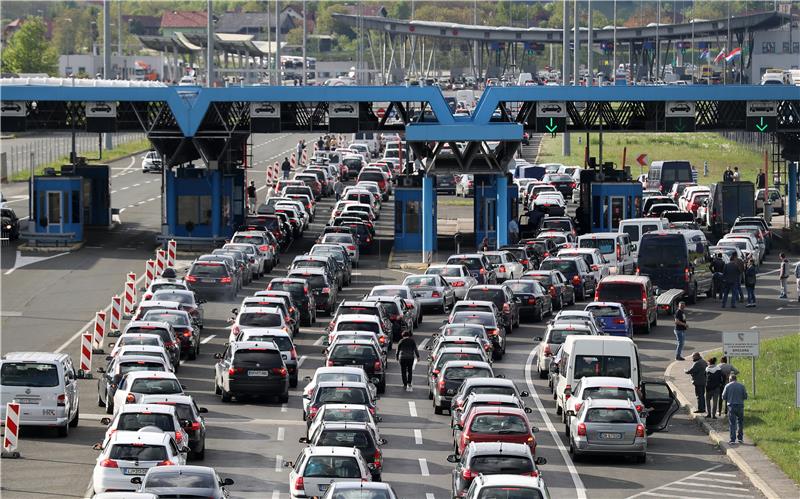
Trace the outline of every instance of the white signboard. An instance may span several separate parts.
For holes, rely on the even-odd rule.
[[[665,117],[695,117],[695,102],[691,101],[667,101],[665,108]]]
[[[747,332],[723,332],[723,354],[730,357],[759,357],[759,331],[749,331]]]
[[[86,102],[86,118],[116,118],[116,102]]]
[[[0,110],[0,114],[7,117],[26,117],[26,102],[22,101],[3,101]]]
[[[357,102],[335,102],[329,104],[329,118],[358,118],[359,114],[359,106]]]
[[[575,107],[576,112],[580,113],[584,113],[586,110],[588,106],[587,102],[583,101],[577,101],[573,102],[574,109]]]
[[[760,117],[762,116],[766,117],[777,116],[777,103],[774,101],[747,101],[747,117]]]
[[[550,117],[557,118],[566,117],[566,103],[559,101],[545,101],[541,102],[537,102],[537,111],[536,116],[546,118]]]
[[[251,102],[250,115],[251,118],[280,118],[280,102]]]

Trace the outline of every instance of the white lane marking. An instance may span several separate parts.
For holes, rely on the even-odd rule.
[[[273,490],[272,493],[271,499],[280,499],[281,492],[278,490]],[[277,470],[275,471],[279,471],[281,470]]]
[[[662,490],[673,492],[688,493],[696,493],[698,489],[692,488],[683,488],[672,486],[667,487],[663,487]],[[734,494],[729,492],[725,492],[724,495],[727,497],[738,497],[749,498],[753,497],[752,495]]]
[[[752,330],[758,329],[773,328],[786,328],[797,327],[796,323],[792,325],[780,325],[764,326],[754,325],[749,328]]]
[[[122,191],[126,190],[130,188],[130,186],[126,186],[121,188],[118,190]]]
[[[15,271],[16,269],[24,267],[32,264],[41,262],[69,254],[71,252],[63,252],[55,255],[44,257],[34,257],[22,256],[21,252],[17,251],[15,261],[14,267],[6,271],[4,275],[9,275]]]
[[[426,493],[426,499],[435,499],[435,495],[432,493]]]
[[[701,472],[702,474],[709,475],[727,477],[734,478],[738,476],[734,473],[726,473],[718,472],[704,471],[706,472]],[[714,469],[719,467],[720,466],[716,466],[708,469]],[[696,475],[691,475],[694,476]]]
[[[307,357],[306,355],[302,355],[299,359],[297,365],[298,370],[302,365],[306,359]]]
[[[281,412],[284,413],[288,412],[288,409],[287,404],[282,404],[281,407]]]
[[[660,493],[655,493],[645,492],[640,494],[643,496],[653,496],[661,498],[682,499],[698,499],[695,497],[686,496],[680,495],[672,495]]]
[[[206,344],[212,340],[217,335],[212,334],[206,337],[207,338],[202,339],[200,343],[202,344]]]
[[[147,202],[151,202],[156,200],[156,198],[154,197],[147,199]]]
[[[22,316],[22,312],[16,311],[0,311],[0,317],[18,317]]]
[[[425,349],[430,338],[425,338],[421,343],[418,348],[418,350],[425,350]]]
[[[702,484],[694,483],[689,483],[688,484],[686,480],[676,483],[676,485],[690,487],[695,487],[700,484],[704,488],[706,487],[713,488],[729,490],[738,491],[744,491],[748,493],[749,489],[742,487],[733,487],[711,484],[703,482]],[[727,483],[726,481],[722,483]]]
[[[414,401],[408,401],[410,416],[413,417],[417,417],[417,411],[416,406]]]
[[[536,349],[532,349],[526,362],[525,369],[525,378],[530,394],[534,401],[547,429],[550,433],[567,467],[575,487],[578,499],[587,499],[586,490],[581,478],[568,454],[566,449],[561,441],[560,436],[550,420],[548,415],[542,404],[531,378],[531,366],[533,358],[536,354]]]
[[[421,475],[424,476],[430,476],[430,475],[426,458],[418,458],[420,469]]]
[[[284,441],[285,437],[285,428],[283,427],[279,427],[277,433],[276,441]]]
[[[324,336],[325,335],[321,336],[312,344],[315,346],[321,346],[324,340]]]
[[[423,445],[423,441],[422,434],[421,430],[415,428],[414,432],[415,440],[415,444],[418,445]]]
[[[139,183],[135,184],[133,184],[132,187],[138,187],[142,185]]]
[[[275,468],[274,467],[275,472],[280,472],[282,471],[283,463],[283,459],[282,455],[276,455]]]
[[[114,190],[110,191],[110,194],[114,194],[118,191],[117,190]]]
[[[670,486],[679,482],[691,479],[694,477],[704,474],[717,474],[715,473],[711,473],[712,471],[722,467],[721,463],[720,465],[716,465],[699,472],[690,475],[679,480],[674,481],[655,488],[641,493],[630,496],[626,499],[634,499],[634,498],[646,495],[662,495],[660,494],[655,494],[656,491],[666,488]]]
[[[122,208],[118,211],[121,213],[122,213],[128,208]]]
[[[704,477],[698,476],[693,478],[694,481],[700,480],[703,481],[712,481],[717,482],[721,480],[719,478],[711,477]],[[736,484],[743,485],[743,482],[736,480],[725,479],[723,483],[732,484]],[[726,475],[735,476],[737,475],[731,474],[723,474]]]

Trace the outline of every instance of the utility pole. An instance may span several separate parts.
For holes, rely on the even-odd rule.
[[[617,21],[617,0],[614,0],[613,5],[613,45],[612,62],[612,66],[611,70],[613,74],[614,81],[616,79],[617,61],[616,55],[617,37],[617,29],[616,25]],[[612,75],[609,75],[609,79],[612,76]]]
[[[270,26],[271,22],[270,15],[270,9],[268,4],[266,9],[267,19],[267,45],[268,49],[267,64],[268,81],[269,85],[272,85],[271,57],[272,50],[271,49],[271,37]]]
[[[302,45],[302,55],[303,61],[302,68],[303,72],[302,81],[302,85],[307,86],[307,21],[306,0],[302,0],[303,18],[303,32]]]
[[[103,77],[105,80],[112,79],[111,55],[110,5],[109,0],[104,0],[103,5],[103,13],[104,17],[103,22]],[[105,144],[106,150],[113,148],[111,134],[105,133]],[[100,154],[102,157],[102,142],[101,140]]]
[[[587,9],[588,7],[587,20],[588,31],[587,40],[587,86],[593,86],[593,54],[592,50],[593,42],[592,8],[591,4],[591,0],[587,0]]]
[[[282,69],[280,59],[280,46],[281,32],[280,34],[281,26],[280,19],[279,0],[276,0],[275,5],[276,31],[275,37],[276,43],[275,55],[276,85],[281,87],[282,83]]]
[[[563,0],[563,13],[562,42],[562,86],[568,85],[569,65],[569,33],[568,29],[569,23],[568,19],[569,15],[568,0]],[[570,155],[570,140],[569,133],[565,132],[562,136],[562,153],[565,157]]]
[[[118,27],[118,56],[123,57],[122,45],[123,47],[122,28],[122,8],[123,2],[119,0],[118,5],[118,17],[117,21]]]
[[[576,86],[578,85],[579,68],[578,58],[579,40],[579,29],[578,6],[579,0],[575,0],[574,5],[574,11],[573,15],[574,29],[573,54],[573,85]]]
[[[207,35],[206,68],[207,72],[206,81],[206,87],[212,87],[214,80],[214,61],[213,57],[214,53],[214,43],[213,20],[212,0],[207,0]]]

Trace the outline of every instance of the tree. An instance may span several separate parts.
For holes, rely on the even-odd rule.
[[[315,34],[339,35],[344,34],[350,38],[354,38],[355,34],[351,26],[340,20],[334,18],[331,14],[338,13],[348,13],[347,6],[335,4],[330,4],[326,2],[321,2],[318,6],[318,15],[316,21],[316,25]]]
[[[57,74],[57,55],[53,46],[46,40],[45,36],[47,31],[44,23],[40,17],[28,17],[17,32],[11,37],[4,51],[1,63],[3,72],[22,73],[46,73],[52,75]]]
[[[301,46],[302,44],[303,31],[302,26],[291,29],[285,36],[285,40],[288,45]]]

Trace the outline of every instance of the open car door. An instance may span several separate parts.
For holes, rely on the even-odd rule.
[[[649,410],[646,422],[646,427],[648,434],[655,432],[661,431],[666,428],[672,416],[676,413],[680,406],[676,396],[666,382],[649,380],[641,382],[641,393],[645,408]]]

